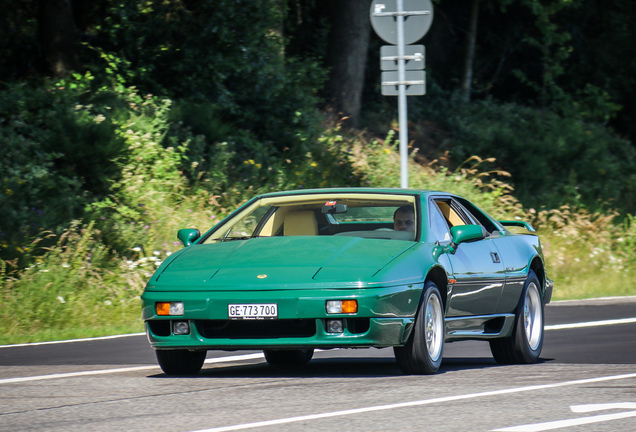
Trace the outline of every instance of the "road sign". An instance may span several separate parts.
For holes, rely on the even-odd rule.
[[[380,38],[390,44],[398,44],[398,40],[396,20],[398,16],[404,17],[404,44],[406,45],[414,43],[421,39],[429,30],[433,19],[433,7],[430,0],[402,0],[403,4],[403,10],[399,12],[397,6],[398,0],[373,0],[370,11],[371,23],[373,28]]]
[[[433,11],[431,0],[372,0],[370,15],[372,26],[376,32],[382,39],[391,44],[398,45],[394,48],[382,47],[381,52],[381,68],[388,70],[382,73],[382,95],[398,95],[400,170],[400,184],[402,188],[408,188],[408,142],[407,109],[406,96],[411,95],[425,95],[425,74],[423,70],[424,58],[424,49],[419,50],[416,45],[413,52],[406,47],[422,38],[428,31],[432,23]],[[406,62],[410,63],[409,69],[417,70],[407,70]],[[421,67],[417,62],[421,61]]]
[[[419,70],[424,69],[425,57],[425,49],[424,45],[405,45],[404,50],[405,70]],[[381,70],[386,71],[397,71],[399,58],[398,53],[398,47],[393,45],[385,45],[381,47]]]
[[[382,72],[382,95],[387,96],[399,96],[399,84],[402,83],[405,85],[405,95],[407,96],[424,95],[426,87],[425,74],[425,70],[410,70],[404,72],[404,81],[399,80],[399,71],[386,71]]]

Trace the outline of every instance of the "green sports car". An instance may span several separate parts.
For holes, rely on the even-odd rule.
[[[544,305],[550,301],[553,285],[546,272],[540,241],[530,224],[520,221],[497,221],[461,196],[442,192],[405,189],[346,188],[291,191],[265,194],[253,198],[203,235],[196,229],[181,229],[177,235],[185,247],[167,258],[148,282],[143,295],[143,317],[150,342],[166,375],[195,374],[201,369],[208,350],[263,350],[267,361],[272,365],[303,364],[310,360],[315,349],[393,347],[399,369],[408,374],[433,374],[440,368],[445,341],[488,340],[495,360],[500,363],[536,363],[544,341]],[[523,234],[508,231],[510,226],[523,228]]]

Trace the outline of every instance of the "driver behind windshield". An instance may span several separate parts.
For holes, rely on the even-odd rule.
[[[413,207],[410,205],[405,205],[398,208],[395,212],[393,217],[394,221],[394,230],[399,231],[415,232],[415,216]]]

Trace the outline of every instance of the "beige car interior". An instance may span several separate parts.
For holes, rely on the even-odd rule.
[[[305,210],[301,211],[289,211],[284,217],[284,236],[299,236],[303,235],[308,236],[313,236],[318,235],[318,224],[314,212],[309,210]]]
[[[452,208],[448,202],[442,201],[436,201],[436,203],[447,221],[448,221],[450,227],[457,226],[465,225],[464,221],[460,217]]]

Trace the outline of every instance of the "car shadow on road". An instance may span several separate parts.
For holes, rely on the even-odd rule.
[[[381,358],[340,357],[332,358],[314,359],[304,366],[272,366],[264,362],[247,364],[207,365],[196,375],[180,376],[179,378],[292,378],[300,377],[307,378],[362,378],[404,376],[398,367],[394,358],[385,357]],[[454,358],[444,359],[438,374],[454,371],[500,367],[492,358]],[[176,377],[163,374],[149,375],[149,378],[174,378]]]

